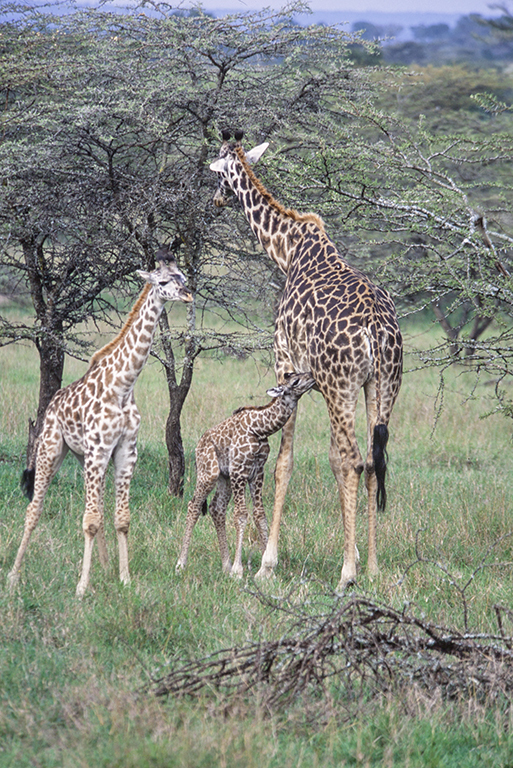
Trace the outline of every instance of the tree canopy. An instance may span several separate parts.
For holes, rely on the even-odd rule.
[[[84,357],[87,338],[76,328],[87,319],[117,323],[117,297],[133,291],[131,276],[137,267],[151,267],[159,246],[172,248],[196,298],[185,327],[175,329],[164,314],[160,358],[165,368],[171,403],[167,432],[173,492],[179,492],[183,461],[179,425],[180,413],[191,384],[194,362],[199,352],[218,349],[242,354],[269,347],[273,308],[281,277],[256,246],[239,211],[217,214],[211,203],[216,180],[207,166],[218,151],[221,128],[243,128],[247,146],[269,139],[271,148],[258,172],[275,196],[289,206],[322,214],[335,241],[350,251],[347,258],[390,288],[404,313],[430,306],[446,330],[450,347],[426,356],[441,363],[464,346],[478,369],[488,367],[500,376],[510,372],[513,344],[508,318],[512,312],[510,190],[512,138],[508,112],[485,113],[482,92],[492,99],[505,96],[486,75],[461,87],[466,71],[424,69],[416,72],[359,65],[353,36],[334,26],[296,26],[292,14],[305,6],[295,3],[280,11],[236,14],[217,19],[199,11],[186,14],[165,3],[145,3],[127,10],[65,6],[66,11],[4,2],[0,29],[2,110],[2,139],[0,143],[0,281],[12,291],[29,296],[34,308],[34,320],[0,317],[0,344],[29,339],[36,344],[42,361],[38,421],[62,379],[64,352]],[[505,318],[484,344],[476,342],[491,318]],[[379,49],[375,43],[359,40],[372,61]]]

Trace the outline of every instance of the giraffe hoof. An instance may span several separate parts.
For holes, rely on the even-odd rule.
[[[9,591],[13,591],[17,584],[18,584],[20,576],[20,572],[18,571],[12,570],[8,575],[7,580],[8,578],[9,586]]]
[[[270,566],[266,566],[262,565],[259,570],[255,575],[255,579],[260,580],[267,580],[275,577],[274,567]]]

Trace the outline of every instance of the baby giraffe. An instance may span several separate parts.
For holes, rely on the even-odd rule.
[[[173,261],[161,261],[159,268],[151,272],[138,272],[147,282],[119,335],[94,355],[85,376],[55,393],[47,409],[42,430],[37,442],[34,463],[24,471],[22,484],[30,500],[26,512],[24,534],[9,578],[12,588],[19,578],[20,566],[31,535],[40,517],[46,492],[67,453],[71,451],[84,467],[85,492],[86,498],[83,525],[85,544],[81,578],[75,591],[81,597],[87,589],[93,544],[97,533],[100,562],[107,566],[103,504],[107,464],[113,458],[116,496],[114,521],[118,539],[120,580],[127,584],[129,580],[127,541],[130,517],[129,504],[129,487],[137,457],[136,443],[140,419],[133,392],[136,381],[149,355],[156,325],[166,301],[192,302],[192,296],[185,287],[185,278]]]
[[[247,521],[247,510],[245,502],[245,485],[249,485],[253,506],[253,514],[263,552],[266,546],[268,535],[267,523],[262,498],[264,467],[270,451],[268,437],[283,428],[297,406],[299,398],[314,386],[315,381],[310,373],[286,373],[284,384],[267,390],[267,394],[274,398],[268,405],[261,407],[243,407],[236,410],[233,415],[209,430],[200,438],[196,450],[197,481],[194,495],[188,506],[185,533],[180,556],[176,566],[177,571],[185,567],[193,529],[201,512],[207,513],[207,497],[217,483],[217,488],[209,510],[212,516],[217,533],[221,555],[223,571],[239,577],[243,575],[242,556],[242,545],[244,529]],[[226,536],[226,511],[232,492],[234,496],[236,537],[236,550],[233,566],[231,565]]]

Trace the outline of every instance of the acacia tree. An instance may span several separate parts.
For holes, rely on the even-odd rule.
[[[185,328],[171,333],[165,314],[160,358],[165,366],[171,404],[166,431],[170,461],[170,491],[179,493],[184,468],[179,416],[191,383],[194,361],[200,350],[227,347],[245,351],[269,345],[272,297],[263,289],[271,283],[272,265],[257,252],[242,218],[216,217],[211,201],[215,180],[207,165],[217,152],[220,129],[226,125],[247,128],[253,142],[272,137],[292,122],[313,132],[319,111],[345,91],[349,100],[359,97],[365,78],[346,63],[348,35],[323,26],[305,30],[291,23],[290,16],[300,3],[279,14],[265,12],[214,19],[204,14],[178,15],[168,4],[144,4],[130,12],[110,13],[95,9],[52,16],[47,9],[11,4],[4,6],[2,84],[4,132],[0,150],[0,170],[6,193],[0,203],[3,276],[21,283],[30,296],[35,310],[35,323],[13,325],[2,318],[3,344],[27,337],[35,342],[41,358],[41,385],[38,419],[31,435],[36,437],[47,403],[61,383],[64,351],[82,355],[84,339],[76,334],[76,324],[91,316],[96,319],[113,315],[108,290],[128,285],[125,278],[141,263],[149,266],[159,245],[172,245],[196,298]],[[242,323],[244,334],[211,332],[203,322],[207,309]],[[174,347],[177,338],[183,345],[183,362],[180,376]],[[265,304],[266,322],[255,320],[255,308]]]
[[[303,136],[301,142],[304,164],[298,168],[282,160],[294,152],[285,141],[274,171],[277,178],[293,172],[303,200],[308,199],[332,226],[332,231],[344,232],[347,245],[359,244],[349,258],[389,286],[404,314],[431,307],[447,334],[447,343],[419,354],[424,364],[450,365],[456,352],[466,351],[468,364],[477,372],[487,370],[499,382],[513,370],[513,333],[510,326],[513,313],[512,250],[510,184],[513,143],[511,124],[482,117],[481,131],[466,131],[461,124],[456,132],[440,134],[426,125],[426,120],[406,121],[377,110],[374,103],[367,105],[340,102],[338,113],[322,114],[319,136]],[[338,136],[338,145],[324,141],[325,135]],[[486,327],[489,331],[485,340],[479,338]],[[495,320],[493,331],[488,326]]]

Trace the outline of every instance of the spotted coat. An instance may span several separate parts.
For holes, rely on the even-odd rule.
[[[287,209],[272,197],[254,173],[251,164],[259,159],[267,147],[267,143],[245,152],[240,142],[242,135],[232,145],[226,132],[218,159],[209,166],[218,174],[219,184],[213,201],[217,207],[225,207],[232,193],[237,197],[253,231],[260,243],[287,277],[276,317],[274,347],[277,381],[281,382],[287,371],[310,370],[327,405],[331,429],[330,464],[336,478],[344,523],[344,559],[339,588],[355,580],[358,555],[355,530],[357,493],[360,475],[364,472],[368,496],[368,568],[370,575],[378,572],[376,545],[376,509],[385,505],[385,454],[390,416],[401,384],[402,368],[402,339],[393,302],[387,291],[373,284],[368,277],[348,263],[326,233],[322,220],[316,215]],[[276,564],[279,528],[286,491],[292,470],[292,449],[295,419],[293,415],[282,431],[282,440],[275,473],[276,487],[271,531],[258,576],[270,576]],[[357,400],[362,387],[365,393],[367,412],[367,455],[363,461],[356,439],[355,418]]]
[[[193,497],[189,504],[182,550],[177,565],[177,571],[185,567],[193,529],[202,511],[206,512],[206,500],[211,491],[217,486],[215,494],[209,508],[216,529],[221,555],[223,571],[242,577],[242,546],[244,530],[248,517],[245,499],[245,487],[249,485],[253,506],[253,514],[262,549],[266,547],[268,535],[267,523],[262,498],[264,467],[270,451],[268,437],[282,428],[296,408],[299,398],[313,387],[315,382],[310,373],[288,374],[283,385],[268,390],[268,394],[274,399],[264,407],[242,407],[217,426],[211,428],[200,438],[196,450],[197,483]],[[230,560],[226,536],[226,508],[233,492],[235,509],[236,549],[233,565]]]
[[[93,543],[97,535],[100,561],[104,567],[108,564],[104,532],[104,512],[103,507],[106,469],[111,457],[114,464],[116,501],[114,519],[118,542],[120,580],[129,583],[127,540],[130,521],[129,487],[137,457],[136,443],[140,419],[133,392],[136,381],[149,355],[156,325],[166,300],[192,301],[192,295],[184,288],[185,279],[174,263],[161,262],[160,267],[152,272],[139,273],[147,282],[121,331],[117,337],[94,355],[85,376],[55,393],[47,409],[41,433],[37,441],[34,463],[25,471],[23,483],[31,501],[26,510],[24,534],[9,578],[12,586],[19,580],[21,562],[31,535],[40,517],[47,488],[70,450],[83,465],[86,495],[83,528],[85,543],[82,573],[75,593],[81,597],[87,590]]]

